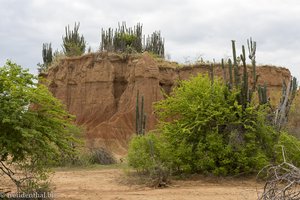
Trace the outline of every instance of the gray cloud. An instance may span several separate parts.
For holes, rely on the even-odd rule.
[[[126,21],[128,25],[135,25],[138,21],[144,24],[144,33],[149,34],[155,30],[160,30],[166,40],[166,51],[170,54],[172,59],[181,62],[188,56],[193,59],[200,55],[207,59],[220,59],[225,56],[231,56],[231,47],[230,40],[235,39],[239,48],[246,43],[246,39],[251,36],[258,42],[257,57],[258,62],[262,64],[273,64],[288,67],[294,75],[300,78],[300,70],[298,66],[300,62],[300,41],[298,37],[300,33],[300,3],[296,0],[285,1],[281,0],[254,0],[250,1],[242,0],[212,0],[206,1],[188,0],[184,1],[176,0],[161,1],[157,0],[148,1],[132,0],[113,0],[107,1],[91,0],[87,1],[73,0],[0,0],[0,46],[1,50],[0,59],[1,66],[7,58],[12,60],[36,73],[36,64],[41,61],[41,45],[45,42],[52,42],[54,48],[61,49],[61,38],[64,33],[64,26],[76,22],[81,22],[80,32],[84,35],[90,46],[95,50],[99,48],[101,28],[115,27],[120,21]]]

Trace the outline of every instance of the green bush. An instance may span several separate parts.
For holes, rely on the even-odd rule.
[[[129,165],[136,169],[139,175],[145,175],[147,180],[146,182],[151,184],[149,186],[156,187],[164,187],[169,181],[170,168],[165,161],[162,154],[165,150],[163,144],[158,136],[153,133],[150,133],[146,135],[139,135],[134,137],[131,141],[129,146],[128,157],[128,161]]]
[[[257,171],[267,164],[274,160],[274,146],[278,138],[278,134],[266,121],[267,107],[250,105],[244,109],[238,104],[237,99],[238,92],[229,90],[227,86],[217,79],[212,83],[208,77],[200,75],[188,81],[182,81],[177,88],[174,89],[173,93],[164,100],[156,103],[155,108],[160,120],[159,130],[161,134],[159,138],[152,135],[134,138],[130,144],[129,155],[129,164],[133,167],[139,170],[146,170],[152,167],[153,164],[152,159],[158,161],[168,167],[173,172],[182,173],[201,173],[219,175],[226,175],[249,174]],[[153,141],[153,147],[154,151],[150,154],[149,140]]]
[[[129,145],[128,156],[128,161],[129,165],[136,169],[140,172],[148,172],[154,167],[155,163],[156,160],[160,160],[161,156],[160,155],[160,151],[158,146],[159,142],[160,142],[158,138],[155,134],[150,133],[145,136],[135,136],[131,141]]]
[[[283,146],[285,154],[286,161],[298,167],[300,167],[300,140],[293,136],[287,133],[284,132],[280,134],[278,145],[276,145],[276,159],[277,163],[279,163],[283,162],[282,149]]]
[[[237,92],[229,90],[221,81],[217,80],[212,84],[210,80],[207,76],[198,76],[189,81],[185,81],[181,82],[179,87],[175,89],[172,95],[166,99],[156,104],[156,108],[159,114],[162,126],[162,136],[168,150],[170,156],[165,156],[168,158],[172,168],[181,171],[191,173],[199,172],[202,173],[212,173],[216,175],[232,175],[242,173],[250,173],[259,169],[269,162],[271,158],[273,145],[276,140],[276,135],[272,127],[267,125],[265,121],[265,112],[263,107],[257,107],[249,105],[244,111],[238,103],[236,99]]]

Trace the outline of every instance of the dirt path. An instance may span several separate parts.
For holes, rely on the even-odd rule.
[[[143,186],[126,184],[120,180],[124,179],[124,172],[120,169],[91,169],[87,170],[77,170],[57,171],[52,180],[56,188],[54,192],[57,198],[55,199],[68,200],[66,199],[91,200],[154,200],[188,200],[192,199],[209,200],[248,200],[257,199],[257,192],[256,187],[261,188],[263,187],[257,184],[253,181],[249,180],[245,181],[239,180],[228,180],[217,183],[212,183],[212,181],[195,180],[193,181],[173,181],[170,187],[162,189],[155,189]]]

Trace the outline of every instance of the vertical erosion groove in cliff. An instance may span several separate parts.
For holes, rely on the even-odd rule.
[[[128,81],[124,78],[126,77],[115,77],[114,82],[113,80],[113,84],[114,98],[117,105],[118,105],[120,98],[126,89],[128,84]]]
[[[179,79],[180,80],[187,79],[198,74],[208,73],[208,65],[199,65],[183,67],[178,67],[178,64],[165,61],[159,61],[147,53],[144,53],[139,55],[127,56],[105,53],[96,53],[87,55],[80,57],[63,59],[58,66],[51,68],[46,76],[49,84],[48,87],[55,97],[61,99],[69,111],[76,116],[77,123],[86,127],[86,137],[89,145],[93,147],[102,146],[119,155],[125,155],[128,141],[135,131],[135,101],[137,90],[145,97],[145,111],[147,114],[147,130],[151,130],[155,127],[156,121],[152,106],[153,102],[163,99],[162,91],[169,95]],[[269,89],[274,95],[270,95],[272,100],[278,101],[283,80],[287,81],[291,76],[289,70],[281,68],[262,66],[256,70],[259,77],[259,85],[266,83]],[[217,66],[214,70],[215,75],[221,77],[223,73],[221,67]]]

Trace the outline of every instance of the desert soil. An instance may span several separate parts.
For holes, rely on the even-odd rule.
[[[193,180],[179,180],[173,181],[169,187],[162,189],[151,188],[144,185],[133,184],[133,181],[126,181],[126,176],[124,170],[116,168],[105,168],[103,169],[77,169],[57,170],[52,179],[55,188],[54,193],[56,195],[56,199],[65,200],[69,199],[76,200],[124,200],[188,200],[192,199],[209,200],[248,200],[257,199],[257,193],[263,186],[250,179],[244,180],[237,179],[225,180],[213,180],[198,178],[193,178]]]

